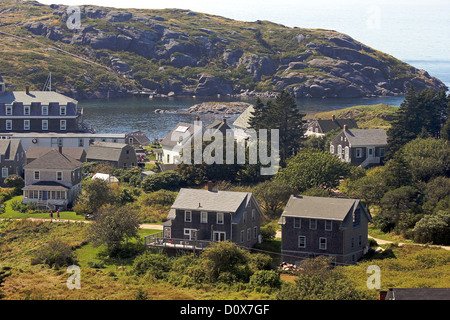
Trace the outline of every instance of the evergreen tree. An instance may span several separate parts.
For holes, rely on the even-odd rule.
[[[283,89],[274,101],[270,100],[264,106],[258,98],[254,105],[255,110],[252,114],[253,116],[249,122],[251,128],[256,130],[263,129],[279,129],[279,137],[280,163],[283,168],[285,166],[287,158],[297,153],[300,148],[301,148],[304,136],[304,130],[302,126],[304,122],[303,118],[305,115],[300,112],[297,106],[295,98],[290,93]]]
[[[387,158],[392,158],[399,149],[408,142],[420,136],[424,136],[427,134],[432,137],[437,138],[441,137],[441,128],[446,122],[449,105],[449,99],[444,90],[437,91],[430,89],[425,89],[419,92],[415,91],[414,87],[410,87],[408,90],[404,100],[396,114],[391,127],[387,133],[388,137]],[[447,136],[443,132],[443,137]]]

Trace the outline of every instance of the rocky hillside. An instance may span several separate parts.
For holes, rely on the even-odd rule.
[[[187,10],[143,10],[133,9],[123,10],[92,6],[81,6],[81,29],[69,30],[66,24],[68,16],[66,6],[58,5],[45,6],[37,2],[22,2],[14,0],[2,0],[0,7],[0,31],[11,33],[24,38],[16,38],[3,34],[0,38],[0,51],[4,59],[0,59],[0,72],[8,82],[18,87],[28,83],[40,89],[51,70],[56,88],[74,97],[96,97],[125,95],[135,89],[149,89],[163,95],[185,95],[208,96],[215,95],[270,96],[285,88],[298,97],[354,97],[392,95],[402,95],[411,84],[418,88],[445,88],[444,84],[423,70],[419,70],[391,56],[364,45],[348,36],[335,31],[293,28],[265,21],[243,22]],[[59,49],[73,54],[62,53]]]

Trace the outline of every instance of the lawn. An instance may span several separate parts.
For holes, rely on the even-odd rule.
[[[5,219],[11,218],[14,219],[35,218],[38,219],[51,219],[48,212],[24,213],[18,212],[12,209],[11,202],[15,200],[19,200],[22,201],[23,196],[16,196],[11,199],[4,202],[5,212],[2,214],[0,214],[0,218]],[[60,211],[60,219],[67,220],[85,220],[85,217],[82,215],[78,215],[73,211]],[[54,213],[54,218],[56,218],[56,213]]]

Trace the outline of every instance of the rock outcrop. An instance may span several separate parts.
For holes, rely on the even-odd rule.
[[[131,9],[123,10],[89,6],[81,6],[81,29],[69,30],[64,26],[68,17],[65,6],[53,5],[48,7],[48,12],[59,18],[59,23],[45,19],[36,18],[23,23],[23,27],[35,36],[42,36],[54,41],[76,46],[84,46],[90,56],[99,59],[124,77],[135,81],[138,86],[155,91],[160,94],[210,96],[217,95],[270,95],[285,88],[298,98],[319,98],[362,97],[394,95],[403,95],[411,84],[420,90],[426,88],[441,89],[446,87],[441,81],[431,76],[425,71],[417,69],[388,55],[373,49],[343,34],[333,31],[290,28],[264,21],[244,23],[185,10],[143,10]]]

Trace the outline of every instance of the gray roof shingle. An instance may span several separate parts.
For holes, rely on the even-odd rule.
[[[252,193],[246,192],[220,191],[211,191],[200,189],[195,189],[181,188],[172,206],[172,209],[199,210],[221,212],[227,212],[236,213],[243,202],[248,200],[252,195]]]
[[[61,105],[67,105],[68,103],[72,103],[77,104],[78,102],[76,100],[53,91],[32,91],[28,94],[24,91],[8,91],[1,95],[0,96],[0,103],[11,104],[15,102],[19,102],[25,105],[31,105],[31,103],[40,103],[43,105],[47,105],[50,103],[58,103]]]
[[[96,160],[115,161],[119,161],[123,149],[129,145],[125,144],[118,143],[100,142],[94,142],[94,144],[89,147],[86,158],[89,160],[95,159]]]
[[[57,150],[51,150],[42,156],[24,166],[24,169],[48,169],[73,170],[83,165],[81,162],[67,155],[61,153]]]
[[[344,133],[350,143],[351,147],[374,146],[382,146],[387,145],[387,135],[385,129],[353,129],[344,131]]]
[[[357,207],[360,201],[361,200],[355,199],[334,198],[322,197],[300,196],[295,197],[291,196],[286,206],[282,216],[298,217],[303,218],[323,219],[332,220],[343,221],[349,212]]]

